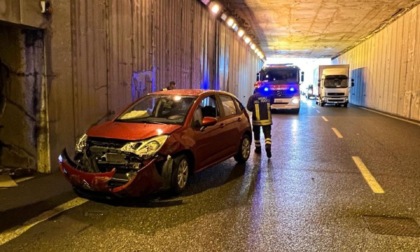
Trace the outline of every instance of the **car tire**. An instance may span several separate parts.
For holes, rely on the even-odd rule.
[[[251,143],[251,139],[249,135],[246,134],[242,137],[238,151],[235,155],[234,158],[238,163],[245,163],[248,159],[250,155]]]
[[[171,183],[171,188],[174,193],[178,194],[182,192],[186,187],[188,181],[190,169],[190,163],[187,156],[185,155],[180,155],[174,159],[172,172]]]

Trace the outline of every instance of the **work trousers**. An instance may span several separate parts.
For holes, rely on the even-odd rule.
[[[255,143],[255,147],[257,148],[261,148],[261,143],[260,139],[261,127],[263,132],[265,141],[265,148],[271,150],[271,125],[266,125],[262,126],[258,125],[253,125],[253,130]]]

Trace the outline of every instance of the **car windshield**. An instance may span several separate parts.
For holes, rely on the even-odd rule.
[[[274,69],[267,69],[264,74],[265,75],[261,78],[264,80],[272,81],[289,82],[297,82],[298,80],[298,70],[294,69],[278,69],[272,68]]]
[[[128,122],[154,123],[175,124],[182,124],[192,104],[193,104],[197,97],[191,96],[169,95],[147,95],[139,100],[117,118],[117,121]]]
[[[326,88],[347,88],[348,86],[348,78],[345,76],[334,76],[326,78],[324,84]]]

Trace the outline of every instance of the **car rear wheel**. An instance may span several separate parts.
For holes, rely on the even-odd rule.
[[[180,155],[174,159],[173,166],[171,185],[171,190],[172,188],[173,192],[178,194],[182,192],[185,188],[187,184],[189,173],[189,162],[187,156],[184,155]]]
[[[239,163],[245,163],[248,159],[250,155],[251,141],[250,136],[248,135],[244,135],[242,138],[239,149],[237,153],[234,157],[235,160]]]

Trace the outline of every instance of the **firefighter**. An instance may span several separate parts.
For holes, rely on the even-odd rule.
[[[268,158],[271,158],[271,131],[272,119],[270,105],[270,98],[265,90],[263,86],[255,89],[253,95],[249,97],[247,104],[247,108],[252,114],[252,121],[253,129],[255,144],[255,154],[261,154],[261,144],[260,137],[261,127],[263,132],[265,140],[265,147],[266,153]]]

